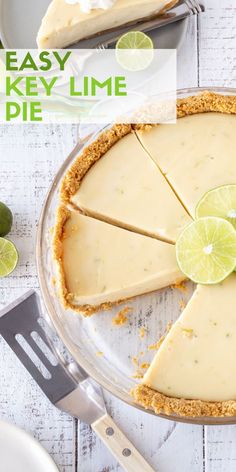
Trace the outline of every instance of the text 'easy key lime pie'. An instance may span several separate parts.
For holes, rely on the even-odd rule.
[[[78,42],[83,39],[88,38],[97,34],[111,30],[120,26],[137,22],[144,19],[151,18],[162,13],[173,6],[178,0],[52,0],[42,22],[37,39],[38,47],[42,49],[62,48]]]
[[[186,278],[176,255],[180,238],[190,228],[195,231],[196,210],[206,216],[206,229],[217,224],[218,249],[220,253],[214,260],[214,229],[208,235],[202,224],[198,223],[199,228],[203,227],[205,240],[209,242],[204,250],[214,264],[227,262],[230,266],[216,271],[216,281],[222,276],[222,281],[211,286],[200,270],[200,282],[192,298],[179,319],[171,328],[161,345],[141,384],[135,387],[132,393],[137,403],[158,413],[173,414],[185,416],[236,416],[236,390],[233,360],[235,356],[236,319],[232,310],[236,297],[236,274],[228,275],[236,265],[236,235],[231,221],[236,210],[228,206],[233,205],[236,180],[236,167],[233,163],[236,146],[236,98],[206,92],[197,96],[177,100],[177,125],[116,125],[104,132],[84,150],[67,172],[62,183],[60,202],[54,236],[54,254],[59,276],[58,280],[62,302],[68,308],[89,315],[130,298],[177,283]],[[218,186],[226,186],[224,191],[228,193],[227,205],[221,205],[218,214],[213,207],[213,216],[204,214],[203,208],[197,204],[206,193]],[[211,191],[203,200],[211,209],[217,198]],[[223,223],[224,212],[231,217],[230,222]],[[212,276],[212,265],[208,263],[209,281]],[[225,238],[223,233],[228,227],[230,235]],[[219,189],[218,199],[222,199],[223,190]],[[229,257],[225,257],[225,250],[231,251]]]

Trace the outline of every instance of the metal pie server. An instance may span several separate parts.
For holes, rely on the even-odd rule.
[[[110,450],[125,471],[130,472],[155,472],[116,425],[107,413],[101,388],[81,369],[72,361],[63,364],[59,359],[58,352],[53,347],[40,322],[42,320],[40,303],[38,295],[34,291],[30,291],[0,312],[0,333],[47,397],[56,407],[90,425],[96,433]]]

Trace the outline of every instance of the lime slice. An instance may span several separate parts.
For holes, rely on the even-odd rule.
[[[196,218],[208,216],[214,216],[223,218],[229,221],[234,227],[236,230],[236,184],[232,184],[218,187],[206,193],[200,201],[197,206],[196,211]]]
[[[15,268],[17,264],[18,260],[18,254],[15,245],[10,241],[6,239],[2,238],[0,238],[0,277],[4,277],[10,274]]]
[[[153,43],[150,37],[145,34],[145,33],[137,31],[132,31],[123,35],[118,41],[116,45],[116,55],[117,61],[124,69],[135,72],[143,70],[147,68],[151,63],[153,59],[154,53],[153,49],[154,49]]]
[[[7,235],[10,231],[12,226],[13,218],[11,211],[4,203],[0,202],[0,237]]]
[[[195,221],[185,228],[176,243],[176,255],[178,264],[181,270],[185,275],[196,283],[205,284],[214,284],[223,281],[234,269],[236,265],[236,232],[231,224],[227,221],[223,219],[215,217],[205,217]]]

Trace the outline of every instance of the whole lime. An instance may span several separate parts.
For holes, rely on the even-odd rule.
[[[0,237],[2,237],[8,234],[11,230],[12,225],[13,221],[13,218],[11,210],[7,207],[4,203],[0,202]]]

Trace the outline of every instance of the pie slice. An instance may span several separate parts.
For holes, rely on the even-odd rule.
[[[154,161],[161,170],[190,214],[194,217],[196,205],[206,192],[218,186],[236,182],[235,150],[236,146],[236,98],[205,93],[199,97],[191,97],[183,101],[179,100],[178,113],[179,118],[175,125],[159,125],[146,131],[138,131],[139,139]]]
[[[236,414],[236,341],[235,337],[236,319],[236,274],[233,274],[221,284],[209,286],[198,286],[191,300],[176,323],[172,327],[162,343],[150,367],[144,377],[142,386],[137,388],[135,394],[137,400],[146,406],[154,408],[156,412],[176,413],[188,416],[219,416]]]
[[[161,288],[185,279],[177,266],[174,246],[167,243],[122,229],[92,218],[82,215],[76,211],[71,212],[63,207],[59,209],[54,241],[54,252],[59,272],[60,290],[64,304],[88,316],[99,309],[107,309],[113,304],[123,300]]]
[[[139,20],[158,15],[174,5],[178,0],[116,0],[113,6],[107,9],[93,9],[88,13],[84,13],[81,9],[79,3],[71,4],[65,0],[53,0],[49,6],[41,25],[37,38],[38,47],[42,49],[63,48],[84,39],[105,31],[113,29],[123,25],[139,21]]]
[[[104,155],[98,150],[87,149],[85,155],[79,158],[72,171],[65,179],[62,190],[62,194],[86,214],[122,227],[169,242],[174,243],[180,232],[191,220],[189,216],[183,207],[160,171],[143,148],[134,133],[129,133],[110,147]],[[84,168],[84,161],[89,157],[91,162],[92,152],[96,162],[88,168],[79,183],[78,178]],[[71,191],[67,192],[70,186]],[[106,142],[105,135],[103,141]]]

